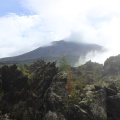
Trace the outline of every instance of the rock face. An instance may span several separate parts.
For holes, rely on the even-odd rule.
[[[86,95],[81,97],[83,97],[79,104],[82,108],[82,109],[86,110],[87,113],[89,113],[93,120],[107,120],[107,116],[106,109],[107,108],[106,105],[106,91],[104,89],[96,87],[97,86],[91,85],[89,85],[85,87],[83,91],[83,95]]]
[[[117,56],[112,56],[107,59],[104,63],[105,74],[106,73],[112,75],[117,75],[120,71],[120,54]]]
[[[117,86],[116,87],[115,83],[111,82],[105,87],[102,87],[94,85],[88,85],[84,88],[81,98],[83,99],[79,102],[79,106],[89,114],[92,118],[90,119],[95,120],[119,120],[120,118],[120,93],[118,89],[117,91]],[[117,80],[116,83],[117,84]]]
[[[62,114],[60,113],[48,111],[48,112],[43,119],[44,120],[66,120]]]
[[[62,73],[58,73],[53,79],[53,80],[50,86],[45,95],[45,99],[47,104],[46,107],[48,107],[47,110],[56,111],[56,110],[60,110],[63,105],[63,103],[64,103],[67,96],[67,94],[65,86],[67,82],[66,75],[67,74]]]
[[[46,106],[45,104],[45,109],[47,113],[44,118],[43,120],[65,120],[64,116],[61,114],[63,106],[67,97],[67,94],[65,86],[67,82],[66,75],[65,73],[58,73],[53,79],[53,80],[50,86],[45,95],[45,100]]]
[[[110,96],[107,96],[107,110],[108,120],[119,120],[120,118],[120,92],[118,89],[117,91],[117,86],[114,84],[119,84],[118,81],[115,81],[115,83],[112,82],[108,87],[106,93],[110,93],[108,95]]]
[[[107,98],[107,108],[108,120],[119,120],[120,118],[120,94],[116,94],[118,95],[111,96]]]
[[[113,82],[113,80],[108,82],[106,80],[106,84],[107,85],[103,86],[99,84],[93,84],[93,83],[85,86],[81,91],[79,90],[75,90],[79,93],[73,93],[78,96],[74,99],[70,99],[73,100],[69,105],[68,101],[71,96],[69,95],[68,94],[66,85],[67,83],[67,74],[64,72],[59,72],[55,64],[55,62],[51,63],[51,62],[47,63],[43,62],[39,64],[38,63],[36,67],[35,65],[35,71],[33,67],[33,75],[31,79],[29,79],[18,70],[16,65],[10,66],[3,66],[0,70],[0,120],[120,120],[120,84],[119,79],[113,77],[113,79],[117,79]],[[31,84],[27,85],[29,80],[31,80]],[[73,101],[76,99],[77,103]],[[79,97],[79,99],[76,98]]]
[[[93,120],[89,113],[88,113],[78,105],[77,105],[73,104],[75,105],[70,106],[68,111],[67,111],[66,115],[65,115],[67,120]]]
[[[37,71],[36,69],[33,76],[33,80],[30,86],[29,87],[27,83],[28,79],[18,70],[16,66],[10,66],[12,67],[4,66],[2,67],[0,72],[1,76],[0,93],[0,103],[1,118],[9,119],[22,120],[59,120],[64,120],[64,114],[63,116],[61,110],[62,108],[64,103],[67,96],[67,94],[65,86],[67,82],[67,78],[65,73],[58,73],[57,67],[55,66],[55,62],[51,63],[50,62],[48,63],[43,63],[38,66]],[[24,81],[16,85],[16,82],[19,82],[19,80],[23,80]],[[8,74],[7,76],[4,74]],[[7,116],[7,117],[4,116],[8,115]]]
[[[78,119],[83,120],[107,120],[107,113],[106,98],[106,93],[105,89],[104,89],[99,86],[100,87],[93,85],[87,85],[83,90],[83,91],[80,96],[81,98],[81,99],[78,105],[75,105],[75,104],[70,107],[68,111],[66,116],[68,120],[80,120]]]
[[[85,87],[80,95],[81,99],[79,103],[80,104],[72,105],[71,106],[67,112],[66,116],[67,120],[100,120],[119,120],[120,118],[120,94],[118,90],[117,89],[116,85],[113,83],[107,83],[109,84],[105,87],[102,87],[98,85],[88,85]]]

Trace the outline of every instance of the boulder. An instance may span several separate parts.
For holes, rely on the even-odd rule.
[[[70,106],[70,107],[67,112],[66,115],[67,120],[93,120],[91,116],[88,114],[90,113],[88,113],[84,110],[81,108],[79,108],[81,107],[77,105],[74,105]]]
[[[111,96],[107,98],[107,108],[108,120],[112,120],[110,119],[115,120],[120,120],[120,94],[116,94],[118,95]]]
[[[83,97],[82,101],[80,101],[79,105],[82,109],[86,110],[86,111],[92,118],[92,120],[107,120],[107,115],[106,108],[107,110],[106,105],[106,91],[100,87],[97,86],[97,87],[93,85],[87,85],[84,89],[82,95],[82,97],[84,93],[84,99]]]
[[[59,113],[48,111],[48,112],[43,119],[44,120],[66,120],[62,114],[60,113]]]
[[[51,115],[53,115],[58,114],[55,112],[61,112],[62,109],[64,105],[65,101],[67,97],[67,95],[66,86],[65,88],[67,81],[67,74],[62,72],[59,73],[54,77],[52,82],[44,97],[44,101],[46,104],[44,106],[45,110],[47,113],[47,115],[50,115],[50,114],[49,110],[50,111],[53,113],[56,113]]]

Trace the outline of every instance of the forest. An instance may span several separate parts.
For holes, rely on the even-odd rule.
[[[20,64],[2,65],[0,68],[0,120],[120,120],[120,55],[116,56],[113,56],[107,59],[104,63],[104,65],[89,61],[85,64],[78,67],[71,67],[65,58],[61,58],[59,65],[56,65],[56,62],[46,62],[42,60],[38,60],[31,64]]]

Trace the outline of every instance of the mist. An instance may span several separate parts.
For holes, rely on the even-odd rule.
[[[79,60],[75,65],[75,66],[79,66],[84,64],[89,61],[96,62],[102,64],[104,64],[105,60],[111,56],[115,56],[119,54],[120,54],[119,51],[120,51],[119,44],[118,45],[116,41],[118,40],[118,39],[110,41],[107,41],[106,39],[106,41],[102,43],[102,42],[98,40],[101,39],[96,37],[96,41],[93,42],[92,39],[90,42],[89,39],[86,39],[86,36],[83,36],[85,35],[79,32],[72,32],[70,36],[64,39],[67,41],[70,41],[87,44],[94,44],[101,45],[103,47],[101,51],[92,51],[83,56],[80,56]],[[96,33],[95,35],[97,36]]]
[[[12,56],[19,55],[32,50],[38,47],[42,46],[47,45],[53,41],[58,41],[64,38],[66,41],[70,41],[86,43],[97,44],[103,46],[107,51],[100,53],[94,52],[96,53],[89,53],[85,58],[84,56],[84,61],[91,60],[95,62],[101,63],[103,64],[108,57],[117,55],[120,53],[120,49],[119,45],[120,37],[119,30],[120,32],[120,13],[119,0],[90,0],[92,1],[87,0],[81,1],[83,0],[43,0],[45,1],[39,0],[34,1],[32,0],[22,0],[20,3],[22,7],[28,11],[33,14],[24,15],[26,14],[19,15],[15,13],[7,13],[9,14],[4,16],[0,17],[0,43],[0,57],[7,57]],[[83,61],[81,57],[77,64],[81,64]]]

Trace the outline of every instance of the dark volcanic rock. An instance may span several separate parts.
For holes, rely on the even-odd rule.
[[[119,75],[116,77],[105,77],[105,79],[116,79],[114,80],[104,81],[104,84],[100,83],[94,85],[93,83],[85,85],[81,90],[75,89],[72,94],[68,95],[68,93],[66,85],[68,81],[67,80],[68,75],[64,72],[58,72],[58,69],[55,62],[47,62],[49,63],[37,61],[37,64],[31,65],[33,66],[29,69],[32,69],[32,77],[30,78],[22,74],[22,72],[18,70],[16,65],[10,66],[4,66],[0,68],[0,120],[56,120],[120,120],[120,82]],[[32,80],[30,84],[28,84],[28,80]],[[77,81],[72,81],[73,85]],[[79,73],[75,74],[76,75]]]
[[[107,112],[108,120],[119,120],[120,118],[120,91],[118,90],[116,85],[119,85],[119,80],[117,81],[112,82],[107,86],[109,87],[105,88],[107,95],[107,103],[106,101],[107,107]]]
[[[84,88],[83,92],[84,96],[82,100],[83,101],[80,101],[79,105],[80,105],[82,109],[83,109],[90,115],[92,120],[107,120],[107,116],[106,109],[107,109],[106,104],[106,91],[100,87],[97,86],[97,87],[93,85],[88,85]]]
[[[116,94],[118,95],[111,96],[107,98],[107,108],[108,120],[112,120],[110,119],[115,120],[120,120],[120,94]]]
[[[61,113],[48,111],[48,112],[43,119],[44,120],[66,120],[62,114]]]
[[[93,120],[92,117],[92,116],[88,115],[90,114],[85,111],[86,110],[81,109],[81,107],[77,105],[72,105],[69,109],[66,115],[67,120]]]
[[[59,120],[65,119],[61,113],[60,113],[62,109],[64,104],[67,97],[67,92],[65,87],[67,82],[67,78],[66,73],[58,73],[53,79],[51,86],[50,86],[45,95],[45,104],[46,102],[45,106],[45,110],[48,111],[45,117],[46,120],[48,119],[48,116],[53,116],[54,118],[53,120],[58,120],[59,117]],[[53,119],[49,119],[51,120]]]
[[[31,84],[29,87],[27,83],[28,78],[23,75],[18,69],[17,71],[17,66],[13,66],[7,67],[9,66],[3,66],[0,71],[1,77],[0,94],[0,101],[1,119],[4,118],[7,120],[7,118],[3,117],[7,115],[8,119],[23,120],[65,120],[64,116],[62,113],[62,109],[64,105],[64,103],[67,97],[66,85],[67,81],[67,74],[65,73],[58,73],[58,71],[55,62],[50,63],[52,62],[47,63],[43,62],[39,65],[34,72],[32,79],[33,79]]]

